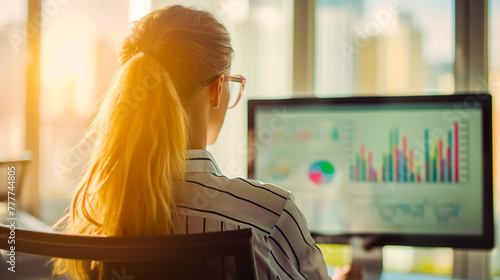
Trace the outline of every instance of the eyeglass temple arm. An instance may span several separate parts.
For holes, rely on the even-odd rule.
[[[240,77],[230,76],[226,76],[224,79],[228,81],[240,82],[240,84],[241,82],[244,86],[246,82],[246,78]]]

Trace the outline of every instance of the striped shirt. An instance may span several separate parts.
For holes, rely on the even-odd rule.
[[[293,196],[290,192],[271,184],[265,184],[258,181],[239,178],[230,179],[222,174],[213,157],[207,150],[188,150],[187,169],[184,186],[176,191],[176,200],[179,213],[175,220],[174,233],[179,234],[198,233],[231,230],[243,228],[253,228],[254,236],[254,248],[257,267],[257,272],[259,279],[329,279],[325,263],[321,252],[316,246],[307,228],[305,219],[295,204]],[[230,268],[224,268],[228,280],[233,272]]]

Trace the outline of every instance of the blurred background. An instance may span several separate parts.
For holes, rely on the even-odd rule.
[[[382,0],[327,0],[305,1],[309,9],[302,16],[294,0],[128,0],[41,0],[41,9],[36,10],[38,0],[9,1],[0,0],[0,159],[18,158],[28,146],[39,145],[30,154],[38,167],[25,189],[25,209],[49,224],[61,217],[69,204],[72,193],[78,183],[91,143],[80,143],[86,132],[89,117],[117,66],[117,53],[122,39],[126,34],[131,23],[153,10],[171,4],[182,4],[206,9],[214,13],[229,29],[236,52],[231,72],[244,75],[247,79],[243,102],[229,112],[217,143],[209,148],[217,159],[222,170],[229,176],[246,176],[246,100],[253,98],[282,98],[302,96],[402,95],[419,94],[450,94],[455,93],[457,53],[456,28],[458,24],[455,0],[386,1]],[[452,249],[437,248],[388,247],[384,249],[385,270],[450,274],[453,261]],[[475,77],[476,82],[487,87],[494,97],[494,144],[500,140],[500,77],[500,0],[488,0],[488,6],[487,75]],[[337,264],[348,262],[350,249],[345,246],[322,246],[328,263]],[[500,151],[494,150],[494,186],[497,194],[500,186]],[[500,275],[500,258],[496,248],[491,253],[492,273]],[[305,46],[312,57],[305,64],[297,54],[297,49]],[[305,87],[299,85],[301,68],[311,79]],[[296,31],[308,20],[312,28],[307,32]],[[496,210],[500,209],[500,198],[495,196]],[[35,8],[35,21],[27,16]]]

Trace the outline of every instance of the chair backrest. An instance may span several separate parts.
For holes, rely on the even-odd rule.
[[[15,229],[15,252],[48,257],[84,260],[102,261],[104,265],[104,275],[95,275],[96,279],[132,279],[136,280],[145,279],[222,279],[229,266],[236,269],[237,279],[256,279],[256,270],[252,239],[252,229],[247,229],[197,234],[161,236],[110,237],[102,236],[80,235],[69,235],[54,233],[30,231]],[[0,226],[0,249],[9,250],[10,246],[7,241],[11,233],[10,227]]]

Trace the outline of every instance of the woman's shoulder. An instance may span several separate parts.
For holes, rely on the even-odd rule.
[[[285,210],[286,205],[290,204],[291,193],[285,189],[275,185],[241,177],[231,178],[212,173],[206,174],[188,174],[183,187],[178,189],[176,196],[176,200],[182,214],[194,215],[193,213],[186,210],[197,211],[196,215],[224,221],[230,223],[243,226],[248,225],[258,229],[261,234],[269,234],[282,216]]]
[[[217,185],[219,190],[228,194],[234,198],[238,198],[239,200],[248,202],[254,205],[257,205],[262,208],[270,209],[272,213],[279,217],[282,213],[287,203],[294,203],[293,194],[284,188],[271,183],[268,183],[258,180],[240,177],[236,177],[230,178],[226,176],[219,176],[215,174],[210,174],[213,175],[214,185]]]
[[[253,179],[237,177],[229,179],[231,185],[233,185],[248,192],[254,192],[262,195],[267,197],[274,198],[278,200],[286,200],[290,197],[291,193],[286,189],[271,183],[268,183]]]

